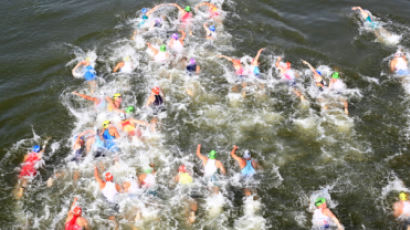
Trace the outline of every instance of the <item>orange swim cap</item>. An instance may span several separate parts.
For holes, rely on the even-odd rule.
[[[75,206],[73,210],[74,217],[75,216],[81,216],[82,214],[82,208],[78,206]]]
[[[160,88],[159,87],[155,87],[153,88],[152,89],[152,93],[156,94],[154,95],[159,95],[160,91]]]
[[[105,180],[107,181],[111,181],[112,183],[113,179],[113,175],[109,172],[108,171],[105,175]]]

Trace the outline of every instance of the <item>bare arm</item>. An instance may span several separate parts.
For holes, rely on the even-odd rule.
[[[48,137],[45,141],[40,152],[38,153],[38,157],[41,158],[45,151],[46,145],[47,147],[48,142],[51,138],[52,137]]]
[[[221,169],[220,170],[223,175],[226,175],[226,171],[221,161],[218,160],[216,163],[217,168]]]
[[[146,103],[146,105],[147,107],[151,105],[155,100],[155,96],[151,94],[148,99]]]
[[[113,71],[114,73],[118,71],[119,69],[123,67],[125,63],[124,62],[120,62],[114,67]]]
[[[116,183],[115,185],[117,192],[120,192],[121,194],[122,190],[122,189],[120,185]]]
[[[337,229],[339,230],[343,230],[344,228],[336,216],[328,209],[326,209],[326,213],[332,220],[337,226]]]
[[[393,209],[393,215],[397,218],[401,215],[402,211],[402,206],[400,202],[396,202],[395,204],[394,202]]]
[[[99,175],[99,173],[97,167],[95,167],[94,170],[94,176],[99,185],[100,189],[103,189],[105,186],[104,180],[103,182]]]
[[[83,94],[81,94],[75,91],[73,91],[72,94],[79,96],[86,100],[91,101],[95,102],[93,103],[98,103],[99,99],[94,97]]]
[[[302,63],[308,66],[308,67],[311,71],[315,73],[316,71],[316,70],[311,64],[306,61],[302,59]]]
[[[208,25],[208,24],[205,22],[203,25],[203,27],[208,35],[209,32]]]
[[[182,7],[175,3],[170,3],[169,5],[175,6],[175,7],[179,9],[177,10],[184,11],[184,9]]]
[[[164,4],[160,4],[149,10],[146,14],[148,16],[154,12],[159,8],[166,5],[170,5],[166,3],[162,3]]]
[[[196,68],[196,72],[197,74],[200,73],[200,67],[197,63]]]
[[[201,145],[202,144],[198,144],[196,152],[197,157],[200,158],[203,163],[206,164],[208,158],[200,153]]]
[[[278,57],[275,63],[275,67],[278,68],[282,69],[280,67],[280,63],[282,59],[282,57]]]
[[[179,39],[182,44],[183,44],[184,40],[186,37],[186,32],[182,30],[179,30],[179,31],[182,35],[180,39]]]
[[[133,123],[136,124],[143,126],[149,126],[149,123],[146,122],[141,120],[137,120],[133,118],[128,119]]]
[[[74,73],[77,69],[78,68],[82,65],[83,65],[87,62],[82,61],[78,63],[72,70],[72,74],[75,75]]]
[[[240,163],[242,159],[242,158],[236,155],[235,153],[238,148],[236,145],[234,145],[232,150],[230,154],[232,158],[234,158],[240,165]]]
[[[255,62],[255,64],[257,64],[260,56],[262,52],[265,48],[262,48],[258,50],[257,54],[254,59],[253,62]]]
[[[148,42],[146,43],[148,47],[154,54],[155,55],[157,55],[159,53],[158,49],[157,49],[154,47]]]
[[[233,59],[230,57],[223,55],[218,55],[219,58],[224,58],[228,60],[229,61],[233,62]]]

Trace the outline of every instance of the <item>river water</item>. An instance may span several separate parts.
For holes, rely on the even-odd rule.
[[[399,48],[408,51],[410,47],[410,2],[406,0],[385,1],[377,0],[360,2],[362,7],[371,11],[383,27],[396,36],[379,38],[350,10],[358,1],[330,1],[262,0],[250,1],[216,0],[211,2],[223,8],[224,21],[216,26],[218,36],[213,42],[206,41],[202,23],[209,20],[204,12],[195,15],[192,35],[186,38],[184,55],[196,58],[201,67],[200,76],[190,76],[173,65],[162,65],[153,62],[145,47],[146,41],[159,45],[177,30],[176,9],[168,6],[155,15],[169,15],[162,27],[131,37],[141,20],[141,7],[152,8],[159,1],[61,1],[1,1],[0,6],[0,89],[0,157],[0,196],[1,200],[0,229],[62,229],[68,209],[74,197],[78,197],[84,214],[94,229],[112,229],[115,224],[107,219],[106,206],[93,176],[94,166],[97,162],[113,173],[117,183],[131,179],[151,162],[157,166],[158,195],[151,197],[142,192],[137,199],[122,198],[119,218],[121,230],[133,227],[144,229],[310,229],[315,197],[326,196],[330,208],[347,229],[398,229],[398,224],[392,215],[392,205],[397,199],[398,191],[407,190],[408,180],[410,123],[410,84],[396,78],[389,73],[388,62]],[[117,114],[103,112],[96,113],[91,103],[73,95],[72,91],[90,94],[87,83],[72,76],[71,71],[75,64],[88,56],[93,60],[98,74],[98,87],[93,96],[111,96],[115,93],[123,94],[123,106],[134,105],[137,109],[136,118],[147,121],[155,116],[144,105],[152,87],[160,86],[165,95],[165,111],[158,113],[159,127],[156,132],[144,130],[144,140],[121,138],[116,144],[122,148],[120,155],[94,160],[90,154],[79,165],[71,161],[74,137],[84,130],[99,128],[104,120],[109,119],[115,124],[121,119]],[[339,71],[346,86],[342,96],[349,102],[349,116],[344,114],[342,105],[336,98],[325,111],[317,100],[319,96],[309,71],[300,59],[308,60],[329,78],[333,70]],[[44,163],[20,201],[14,200],[12,194],[23,157],[32,145],[38,144],[48,136],[52,138],[43,158]],[[239,155],[247,149],[264,168],[249,186],[260,200],[250,203],[244,200],[238,165],[229,155],[233,145],[239,146]],[[231,88],[237,83],[231,62],[217,57],[221,54],[249,61],[264,46],[260,61],[261,79],[253,81],[247,89],[245,98]],[[213,197],[201,177],[203,173],[201,163],[194,153],[198,144],[202,145],[203,155],[214,149],[227,170],[227,176],[220,180],[221,196]],[[194,176],[193,192],[199,207],[196,221],[191,227],[185,224],[183,212],[187,191],[171,182],[182,162]],[[303,102],[282,82],[273,65],[278,56],[283,56],[299,72],[298,87],[307,99]],[[128,74],[112,74],[112,68],[125,56],[130,56],[136,70]],[[135,209],[143,210],[143,220],[134,221]],[[195,5],[200,1],[177,1],[180,6]],[[51,187],[46,186],[46,180],[60,174]],[[72,181],[73,171],[79,171],[81,176],[77,181]],[[193,96],[186,94],[191,89]]]

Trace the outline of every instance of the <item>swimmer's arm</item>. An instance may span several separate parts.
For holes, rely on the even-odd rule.
[[[205,22],[203,25],[203,27],[208,35],[209,31],[210,32],[208,28],[208,24]]]
[[[118,132],[117,128],[114,128],[114,136],[115,138],[119,138],[120,136]]]
[[[75,73],[73,72],[75,72],[78,67],[79,69],[79,66],[84,65],[85,62],[83,61],[79,62],[72,70],[72,74],[75,75]]]
[[[76,203],[76,202],[78,199],[79,198],[75,197],[71,205],[69,213],[70,212],[72,212]]]
[[[337,226],[337,229],[340,230],[344,229],[344,228],[340,222],[339,221],[337,217],[328,209],[326,211],[327,214]]]
[[[93,103],[98,103],[98,98],[97,98],[83,94],[81,94],[75,91],[73,91],[72,94],[79,96],[86,100],[91,101],[95,102]]]
[[[232,62],[234,60],[232,58],[224,55],[218,55],[219,58],[223,58],[227,59],[227,60]]]
[[[154,12],[160,7],[164,6],[165,5],[169,5],[167,4],[160,4],[156,6],[148,11],[146,14],[148,16]]]
[[[97,167],[95,167],[94,170],[94,176],[99,185],[100,189],[103,189],[105,186],[105,184],[100,177],[99,174]]]
[[[282,59],[283,58],[279,56],[276,61],[275,63],[275,67],[280,69],[281,70],[283,69],[280,67],[280,63]]]
[[[150,95],[145,106],[147,106],[147,107],[151,105],[155,100],[155,97],[152,95]]]
[[[401,215],[402,211],[402,207],[400,206],[402,206],[399,202],[395,202],[397,203],[394,203],[393,208],[394,212],[393,210],[393,215],[397,218]]]
[[[306,61],[302,59],[303,60],[301,60],[303,64],[307,65],[310,70],[314,73],[316,72],[316,70],[311,64]]]
[[[146,122],[141,120],[138,120],[131,118],[129,120],[134,123],[139,125],[147,127],[148,125],[149,127],[149,123]]]
[[[217,162],[217,166],[220,170],[223,175],[226,175],[226,171],[222,163],[220,163],[222,162],[218,160]]]
[[[146,43],[148,47],[154,54],[155,55],[157,55],[159,51],[148,42]]]
[[[114,73],[118,71],[118,70],[124,66],[124,62],[119,62],[115,67],[113,70]]]
[[[52,138],[50,137],[48,137],[45,141],[40,152],[38,153],[38,157],[41,158],[45,151],[45,149],[49,140]]]
[[[179,30],[179,31],[182,35],[180,39],[179,39],[182,44],[183,44],[184,40],[186,37],[186,32],[182,30]]]
[[[205,164],[208,158],[200,153],[201,145],[202,144],[198,144],[196,152],[197,157],[201,159],[201,161]]]
[[[176,6],[174,7],[178,8],[179,11],[184,11],[184,9],[176,3],[172,3],[167,5],[169,5]]]
[[[262,48],[258,50],[257,54],[254,59],[254,62],[257,63],[258,63],[259,58],[262,52],[265,48]]]
[[[232,150],[230,154],[232,158],[234,158],[240,165],[240,163],[242,159],[243,158],[241,158],[235,154],[235,153],[238,148],[236,145],[234,145]]]
[[[120,192],[124,192],[123,191],[120,185],[116,183],[115,185],[117,192],[122,193]]]
[[[203,6],[207,5],[205,6],[211,7],[211,4],[207,2],[201,2],[199,3],[194,7],[196,12],[197,10],[198,12],[199,7]]]
[[[200,73],[200,67],[197,63],[196,68],[196,72],[197,74]]]
[[[83,226],[85,229],[86,230],[90,230],[91,228],[90,229],[88,221],[84,218],[81,219],[85,222],[83,222]]]

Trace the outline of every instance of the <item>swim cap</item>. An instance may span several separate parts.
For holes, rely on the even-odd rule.
[[[173,33],[172,35],[172,39],[178,40],[179,36],[177,33]]]
[[[339,79],[339,73],[337,72],[335,72],[330,76],[334,79]]]
[[[245,150],[243,156],[243,158],[248,159],[252,158],[251,157],[251,155],[249,151],[249,150]]]
[[[39,145],[36,145],[32,147],[32,151],[38,153],[41,149]]]
[[[212,11],[214,12],[218,10],[218,8],[216,7],[212,7],[211,10]]]
[[[144,15],[147,11],[147,8],[142,8],[141,11]]]
[[[316,73],[320,75],[322,75],[320,71],[316,70]]]
[[[213,32],[215,32],[216,29],[214,25],[210,25],[212,26],[209,26],[209,30]]]
[[[160,51],[165,52],[166,50],[166,46],[165,45],[161,45],[160,47]]]
[[[289,69],[291,68],[291,63],[289,62],[284,63],[286,64],[286,68]]]
[[[128,106],[125,110],[126,113],[131,113],[135,111],[135,110],[134,106]]]
[[[216,156],[217,154],[215,150],[211,150],[208,155],[208,158],[211,159],[216,159]]]
[[[186,172],[186,169],[185,165],[180,165],[178,171],[181,172]]]
[[[408,199],[408,195],[404,192],[400,192],[399,195],[399,199],[403,201],[409,200]]]
[[[160,93],[160,88],[159,87],[155,87],[153,88],[152,89],[152,93],[156,94],[154,95],[159,95]]]
[[[89,62],[91,61],[91,59],[88,55],[85,60]]]
[[[315,201],[315,206],[317,207],[325,203],[326,203],[326,199],[322,197],[318,197]]]
[[[130,61],[130,57],[128,56],[126,56],[122,59],[125,61]]]
[[[81,216],[82,212],[82,208],[78,206],[75,206],[73,210],[73,215],[76,216]]]
[[[113,98],[114,96],[114,99],[122,96],[121,95],[120,93],[115,93],[117,94],[114,94]]]
[[[148,18],[148,16],[147,15],[143,15],[142,18],[142,19],[147,20]]]
[[[108,120],[107,120],[103,122],[103,127],[105,128],[109,127],[108,126],[111,122]]]
[[[187,12],[190,12],[191,11],[191,7],[190,6],[186,6],[184,10]]]
[[[192,65],[196,64],[196,60],[194,58],[190,58],[189,64]]]
[[[145,168],[144,171],[144,173],[148,174],[153,172],[153,168],[149,167],[150,168]]]
[[[105,175],[105,180],[107,181],[111,181],[112,183],[113,179],[113,175],[109,172],[108,171]]]

